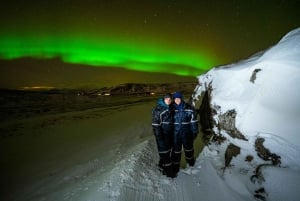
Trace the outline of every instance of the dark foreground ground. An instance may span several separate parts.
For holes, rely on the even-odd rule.
[[[84,178],[91,174],[91,171],[102,170],[99,179],[100,184],[102,176],[111,170],[112,166],[127,155],[127,151],[133,147],[148,140],[154,141],[151,125],[151,111],[160,95],[145,95],[94,96],[79,95],[73,91],[1,91],[1,99],[0,146],[1,164],[0,168],[1,178],[1,192],[3,200],[30,200],[38,194],[43,197],[54,194],[57,183],[63,187],[69,186],[68,182],[74,182],[68,180],[70,173],[79,166],[89,166],[85,168],[79,168],[82,173],[74,175],[74,181],[82,182],[80,178]],[[204,145],[199,137],[195,144],[196,154],[197,156]],[[90,170],[90,163],[94,164],[95,160],[102,165],[96,165],[94,169]],[[152,155],[157,157],[154,142]],[[182,167],[186,166],[183,162]]]

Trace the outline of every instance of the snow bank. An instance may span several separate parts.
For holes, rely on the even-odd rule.
[[[194,96],[195,101],[205,91],[211,88],[211,107],[215,109],[217,113],[214,117],[215,122],[219,123],[219,115],[223,114],[230,110],[234,110],[237,112],[236,121],[236,128],[246,137],[248,141],[238,140],[231,137],[224,131],[219,131],[215,126],[214,131],[226,136],[227,140],[224,146],[220,146],[216,149],[220,154],[224,154],[226,145],[230,143],[237,145],[241,148],[241,153],[230,162],[235,168],[229,168],[232,173],[230,177],[226,178],[226,182],[232,183],[235,177],[233,172],[239,170],[238,175],[247,174],[251,177],[250,171],[254,171],[258,165],[266,162],[257,157],[254,145],[255,141],[259,136],[265,139],[264,146],[281,157],[281,164],[280,168],[261,168],[265,177],[265,181],[262,187],[256,184],[256,188],[264,188],[265,192],[260,192],[256,194],[260,200],[267,198],[268,200],[299,200],[300,194],[296,186],[300,185],[299,174],[300,176],[300,104],[300,28],[292,31],[282,38],[279,43],[265,51],[255,55],[248,59],[232,64],[215,68],[205,74],[198,77],[199,84],[196,88]],[[254,160],[250,163],[245,163],[245,158],[248,154],[254,156]]]
[[[300,29],[296,29],[288,34],[276,45],[268,50],[260,56],[255,56],[247,60],[242,61],[238,63],[213,69],[206,74],[199,77],[199,81],[201,86],[196,95],[197,96],[211,83],[213,88],[212,97],[213,97],[212,104],[221,106],[221,113],[231,109],[235,109],[238,115],[236,121],[236,125],[238,129],[247,135],[255,135],[261,132],[268,133],[279,136],[283,136],[292,143],[299,145],[300,141],[298,135],[300,128],[300,109],[299,105],[300,99],[299,87],[300,79]],[[250,81],[252,75],[255,70],[257,71],[255,81]]]

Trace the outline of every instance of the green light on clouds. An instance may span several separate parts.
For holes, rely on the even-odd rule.
[[[122,67],[127,69],[151,72],[161,72],[170,73],[187,76],[197,76],[204,70],[211,68],[215,62],[213,58],[202,53],[188,52],[183,49],[179,50],[163,44],[135,44],[130,42],[126,42],[118,40],[108,39],[89,39],[81,37],[60,37],[38,36],[34,37],[28,36],[19,37],[5,35],[7,36],[0,36],[0,57],[4,59],[14,59],[24,57],[49,58],[60,57],[64,62],[68,63],[85,64],[99,67],[103,66],[108,67]]]

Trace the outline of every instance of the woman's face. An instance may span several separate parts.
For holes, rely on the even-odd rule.
[[[165,104],[170,105],[172,101],[171,98],[164,98],[164,100]]]
[[[174,101],[178,106],[181,102],[181,98],[175,98]]]

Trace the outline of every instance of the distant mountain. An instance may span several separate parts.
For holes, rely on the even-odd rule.
[[[122,105],[130,103],[134,103],[148,101],[153,101],[155,104],[157,96],[167,93],[171,93],[175,91],[182,91],[187,99],[192,93],[197,83],[181,82],[183,83],[148,84],[134,83],[129,83],[117,85],[114,87],[105,87],[98,89],[97,88],[93,89],[38,89],[40,88],[18,90],[4,89],[0,89],[0,121],[2,122],[14,119],[20,119],[49,114],[54,114],[75,111],[80,111],[88,109],[99,108],[117,105]]]
[[[170,83],[156,84],[136,83],[130,83],[122,84],[112,87],[108,88],[106,87],[99,90],[98,93],[104,94],[106,93],[112,95],[116,95],[137,94],[158,94],[171,93],[177,91],[179,91],[183,93],[187,93],[191,94],[195,88],[197,84],[197,82],[179,82],[175,83]]]

